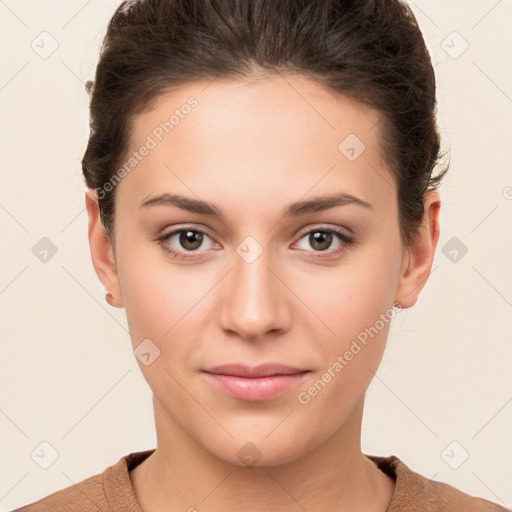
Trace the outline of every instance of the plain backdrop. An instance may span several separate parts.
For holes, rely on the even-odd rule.
[[[1,143],[0,222],[0,334],[0,511],[10,510],[103,471],[127,453],[155,447],[151,394],[133,355],[124,311],[110,307],[104,299],[104,290],[92,267],[87,238],[87,219],[80,163],[88,136],[88,99],[83,82],[93,78],[99,47],[117,0],[28,1],[8,0],[0,3],[0,42],[2,46],[0,73]],[[431,52],[438,80],[439,121],[445,150],[450,150],[451,168],[442,187],[441,235],[430,278],[415,307],[401,312],[393,321],[384,358],[368,392],[361,445],[365,454],[398,455],[408,466],[427,477],[446,482],[466,492],[512,507],[512,177],[511,156],[512,114],[512,2],[508,0],[418,0],[411,3]],[[48,251],[42,261],[41,247]]]

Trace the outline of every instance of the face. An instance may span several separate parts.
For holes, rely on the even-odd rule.
[[[247,83],[222,81],[189,84],[160,98],[152,108],[135,118],[130,154],[138,153],[116,190],[115,244],[115,273],[111,275],[125,308],[133,345],[140,357],[139,365],[154,395],[157,430],[184,434],[211,453],[234,464],[243,464],[244,449],[268,465],[288,462],[311,451],[352,421],[383,355],[395,301],[405,303],[402,279],[410,256],[400,242],[396,189],[380,150],[379,114],[343,96],[336,96],[305,78],[288,76],[262,79]],[[215,366],[239,364],[251,367],[271,362],[294,368],[294,375],[253,379],[208,374]]]

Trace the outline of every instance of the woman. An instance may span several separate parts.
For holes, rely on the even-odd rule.
[[[83,160],[91,253],[95,269],[113,307],[125,308],[135,355],[153,394],[158,448],[129,454],[100,474],[18,510],[211,511],[252,510],[393,512],[402,511],[497,511],[506,509],[417,474],[398,458],[363,455],[360,446],[364,395],[382,359],[391,320],[399,309],[413,307],[428,278],[439,236],[440,183],[448,169],[433,177],[439,154],[434,71],[412,10],[398,0],[143,0],[122,3],[110,22],[91,92],[91,135]]]

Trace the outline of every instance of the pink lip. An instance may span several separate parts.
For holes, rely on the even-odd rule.
[[[262,401],[276,396],[288,389],[300,381],[309,370],[305,370],[291,367],[279,364],[265,364],[253,367],[239,364],[226,365],[218,366],[204,371],[207,378],[222,391],[233,397],[244,400],[251,401]]]

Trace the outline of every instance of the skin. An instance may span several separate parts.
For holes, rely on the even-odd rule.
[[[100,280],[113,297],[109,304],[125,309],[134,348],[148,337],[161,353],[149,366],[138,364],[153,393],[157,444],[155,453],[129,473],[137,496],[145,512],[184,510],[233,511],[248,503],[252,511],[286,510],[382,512],[389,506],[395,483],[360,451],[361,427],[365,392],[381,360],[388,335],[389,321],[307,405],[299,402],[297,396],[317,381],[367,326],[371,326],[397,302],[404,308],[413,307],[429,275],[439,235],[440,196],[435,190],[425,194],[425,213],[420,232],[406,248],[400,241],[396,189],[380,149],[379,113],[303,77],[287,75],[242,82],[220,81],[190,83],[162,96],[156,105],[135,118],[130,151],[140,148],[153,129],[193,95],[199,103],[116,187],[115,237],[111,241],[100,224],[97,202],[92,191],[86,193],[92,261]],[[300,383],[273,399],[255,403],[230,397],[211,385],[200,370],[231,362],[277,362],[311,370]],[[343,191],[371,203],[372,209],[351,204],[288,218],[281,214],[286,204]],[[163,205],[141,208],[142,201],[167,191],[212,203],[223,213],[223,219]],[[155,239],[160,235],[189,226],[208,232],[184,260],[173,257]],[[334,251],[345,243],[336,237],[319,247],[308,233],[335,227],[358,240],[336,255]],[[338,149],[339,144],[352,132],[367,146],[355,161],[348,160]],[[253,236],[264,252],[250,264],[235,251],[247,236]],[[254,444],[260,458],[252,468],[236,455],[248,443]],[[165,242],[183,253],[187,253],[177,234]]]

